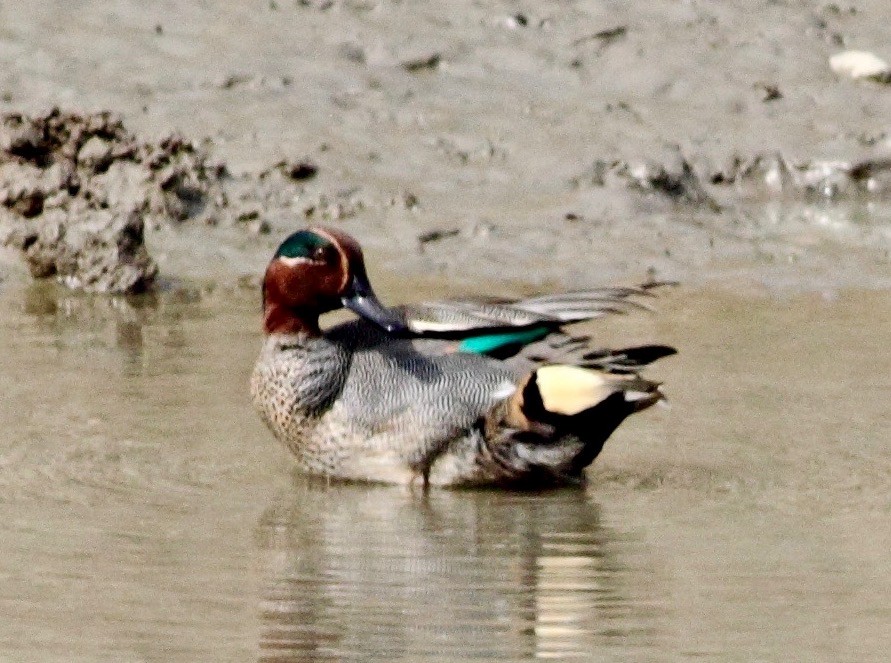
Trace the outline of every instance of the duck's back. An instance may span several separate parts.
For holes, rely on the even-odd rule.
[[[506,397],[515,387],[512,374],[500,362],[483,356],[460,353],[424,354],[410,341],[379,338],[360,321],[333,330],[327,335],[332,341],[346,345],[351,353],[350,369],[332,413],[349,421],[357,435],[366,437],[374,443],[398,451],[409,465],[420,467],[426,464],[451,441],[467,434],[496,402]]]

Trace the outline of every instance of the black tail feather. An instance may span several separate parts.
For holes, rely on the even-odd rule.
[[[610,350],[595,350],[582,355],[580,365],[587,367],[618,372],[633,372],[662,358],[677,354],[677,350],[671,346],[655,344],[657,345],[646,345]]]

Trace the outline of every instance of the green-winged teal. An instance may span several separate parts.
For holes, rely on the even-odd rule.
[[[584,468],[598,456],[606,439],[626,417],[663,399],[659,385],[637,375],[639,367],[676,351],[667,346],[646,346],[613,351],[589,349],[586,338],[568,336],[559,327],[637,305],[631,297],[647,294],[647,287],[603,289],[519,300],[455,301],[387,309],[377,299],[367,279],[361,248],[353,238],[334,229],[314,228],[293,233],[279,247],[266,270],[263,287],[265,341],[251,379],[252,400],[274,435],[292,451],[303,471],[345,479],[425,485],[517,485],[536,486],[581,481]],[[361,318],[321,331],[319,315],[345,306]]]

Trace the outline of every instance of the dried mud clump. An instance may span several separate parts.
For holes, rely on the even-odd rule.
[[[225,173],[221,166],[210,165],[205,155],[191,143],[175,135],[156,142],[142,142],[125,129],[120,118],[109,112],[86,114],[65,113],[55,109],[45,114],[31,117],[15,113],[4,115],[0,124],[0,242],[21,249],[35,277],[59,276],[68,286],[103,292],[139,292],[150,286],[158,270],[142,242],[145,225],[156,227],[200,216],[224,198],[220,182]]]
[[[134,212],[124,215],[98,210],[84,223],[70,224],[50,222],[42,224],[36,235],[28,235],[21,245],[33,276],[37,278],[56,276],[68,287],[102,292],[131,293],[143,292],[149,288],[157,274],[157,267],[144,248],[144,224],[138,213]]]

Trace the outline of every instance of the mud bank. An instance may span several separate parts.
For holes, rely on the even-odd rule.
[[[574,288],[642,277],[648,270],[665,279],[765,282],[807,288],[890,285],[891,245],[888,163],[891,105],[888,85],[839,75],[829,64],[839,52],[862,48],[888,60],[884,27],[891,21],[891,6],[879,0],[845,4],[816,2],[719,6],[670,2],[610,6],[586,1],[545,6],[462,2],[428,6],[393,2],[221,2],[206,6],[82,3],[42,0],[6,13],[0,44],[0,110],[37,121],[54,105],[67,110],[59,118],[96,118],[96,110],[113,109],[125,123],[79,144],[65,172],[51,166],[12,179],[44,182],[72,170],[96,199],[32,187],[7,189],[2,234],[12,246],[32,251],[36,273],[79,274],[68,282],[97,290],[147,288],[155,263],[162,278],[232,279],[256,273],[281,235],[305,223],[334,223],[357,235],[386,270],[413,274],[434,271],[464,282],[517,281],[535,287],[558,283]],[[62,213],[71,227],[83,225],[85,216],[135,231],[132,210],[139,209],[150,257],[128,257],[131,276],[107,276],[115,267],[78,268],[77,259],[57,257],[34,229]],[[115,265],[116,230],[98,233],[109,258],[83,262]],[[66,253],[88,256],[79,239]]]
[[[206,138],[200,145],[173,133],[155,142],[141,139],[125,128],[122,118],[108,111],[84,115],[54,110],[38,116],[7,114],[0,129],[0,242],[21,252],[34,278],[56,277],[70,288],[106,292],[133,293],[153,288],[159,269],[146,247],[144,232],[155,233],[159,252],[201,255],[187,247],[188,242],[228,247],[235,271],[267,254],[269,242],[250,240],[266,234],[274,242],[299,225],[322,223],[346,225],[361,237],[365,219],[391,219],[393,207],[402,213],[403,222],[394,235],[408,238],[414,249],[387,256],[419,270],[430,261],[441,271],[455,270],[463,247],[475,244],[502,256],[528,251],[535,258],[536,235],[547,225],[557,242],[549,252],[569,267],[588,264],[585,246],[593,240],[565,242],[602,228],[615,200],[649,219],[663,218],[693,228],[693,243],[706,239],[713,250],[722,225],[732,218],[735,230],[724,234],[724,244],[768,241],[751,214],[753,196],[836,210],[853,199],[865,202],[884,199],[891,159],[793,165],[780,155],[737,158],[719,168],[689,162],[679,153],[666,163],[597,160],[587,172],[566,182],[567,192],[596,202],[582,213],[569,211],[537,228],[520,228],[497,221],[476,221],[469,225],[415,230],[412,221],[420,221],[420,201],[412,192],[375,196],[362,189],[334,190],[308,184],[319,171],[311,160],[282,160],[258,172],[233,175],[222,161],[212,157],[214,142]],[[656,252],[661,241],[675,241],[685,233],[662,230],[651,236],[643,254]],[[189,278],[189,266],[173,266],[167,277]],[[501,277],[518,280],[518,274],[502,268]],[[646,266],[650,276],[669,270]],[[873,248],[882,251],[881,227]],[[612,231],[615,245],[627,239]],[[788,238],[774,238],[781,251]],[[191,234],[169,232],[191,226]],[[805,263],[814,263],[821,254],[807,256]],[[662,255],[671,259],[672,249],[665,248]],[[492,266],[504,262],[492,255]],[[845,237],[835,239],[842,248]]]
[[[308,161],[280,161],[259,172],[232,176],[222,162],[211,160],[207,142],[202,146],[174,133],[155,141],[141,140],[124,127],[121,117],[107,111],[84,114],[54,110],[38,115],[6,114],[0,126],[0,243],[20,250],[34,278],[56,277],[70,288],[104,292],[142,292],[152,287],[159,268],[145,246],[144,233],[186,225],[240,230],[249,236],[267,234],[272,230],[266,217],[298,208],[297,217],[316,222],[336,222],[362,211],[364,202],[346,195],[321,193],[307,202],[307,193],[299,183],[314,177],[318,168]],[[210,230],[206,241],[218,241]],[[400,201],[410,207],[411,198]]]

